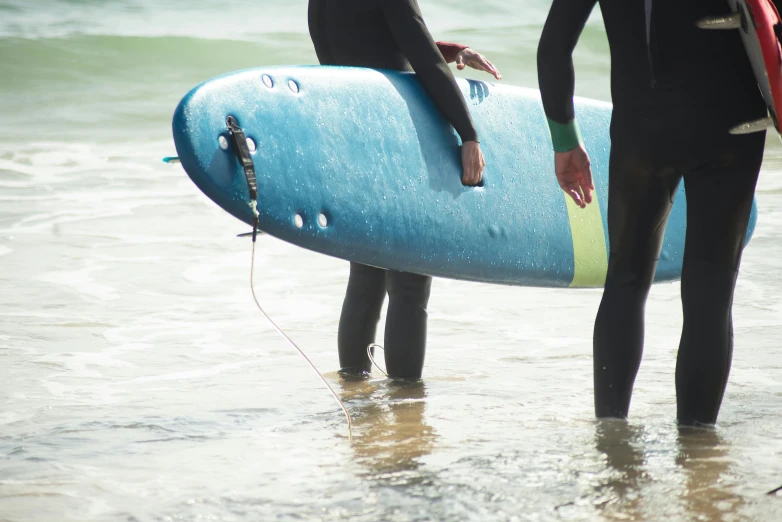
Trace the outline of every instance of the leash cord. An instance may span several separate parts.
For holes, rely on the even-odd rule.
[[[258,308],[268,321],[276,330],[305,360],[329,391],[338,404],[342,411],[347,422],[348,432],[348,439],[352,442],[352,420],[349,413],[344,404],[334,390],[308,357],[294,342],[269,316],[264,310],[257,297],[254,286],[254,274],[256,243],[255,233],[253,233],[253,239],[250,278],[250,284],[253,298]],[[254,230],[257,230],[257,223],[254,223]]]

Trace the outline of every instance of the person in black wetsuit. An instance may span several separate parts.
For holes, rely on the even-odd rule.
[[[725,0],[682,1],[678,0],[599,0],[611,52],[611,90],[614,107],[610,132],[612,142],[609,167],[608,225],[610,252],[604,293],[596,319],[593,338],[595,403],[596,416],[626,418],[643,348],[645,302],[653,279],[667,219],[678,183],[684,179],[687,201],[687,229],[681,283],[683,324],[676,369],[677,417],[680,424],[715,424],[728,378],[733,348],[732,299],[753,199],[764,150],[765,132],[735,137],[728,132],[732,126],[766,116],[766,110],[737,30],[707,31],[696,27],[697,20],[730,13]],[[561,187],[582,208],[591,201],[593,187],[588,156],[582,144],[574,114],[574,76],[572,52],[596,0],[554,0],[537,49],[539,84],[555,150],[555,171]]]
[[[427,29],[416,0],[310,0],[308,17],[310,34],[320,63],[324,65],[358,66],[406,71],[414,70],[435,104],[462,139],[463,183],[467,185],[480,183],[484,163],[476,131],[465,101],[446,62]],[[366,347],[374,342],[376,329],[385,295],[390,295],[385,328],[385,362],[388,375],[393,378],[417,379],[421,377],[425,353],[428,299],[430,294],[431,277],[376,268],[352,262],[350,266],[350,276],[340,319],[338,336],[339,356],[342,376],[360,375],[372,370]],[[480,64],[481,58],[472,57],[474,66],[488,70],[499,79],[499,74],[490,63]],[[443,51],[452,55],[454,47],[443,44]],[[452,56],[462,68],[465,60]]]

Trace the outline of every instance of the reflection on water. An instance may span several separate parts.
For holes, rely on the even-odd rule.
[[[681,427],[678,436],[679,451],[675,462],[684,474],[685,489],[682,495],[682,500],[688,513],[696,520],[707,520],[712,521],[735,520],[744,503],[742,497],[735,492],[730,470],[732,462],[729,456],[729,446],[715,429]]]
[[[355,437],[352,446],[356,461],[365,469],[368,475],[377,479],[394,481],[409,478],[409,473],[418,470],[421,465],[420,459],[431,452],[438,437],[436,431],[426,423],[425,412],[426,385],[423,381],[411,382],[395,381],[386,379],[378,381],[342,381],[342,398],[349,404],[354,421]]]
[[[735,489],[736,484],[731,471],[730,447],[716,429],[681,427],[676,433],[675,443],[664,442],[666,449],[660,450],[657,440],[641,427],[632,425],[624,421],[611,420],[597,422],[595,433],[595,447],[604,458],[608,475],[595,483],[592,503],[602,516],[610,520],[652,520],[665,513],[688,520],[721,521],[743,519],[740,514],[746,503],[744,499]],[[660,464],[674,476],[680,476],[679,486],[668,486],[666,502],[661,505],[651,502],[644,493],[654,488],[655,477],[646,470],[654,467],[661,468]],[[653,464],[648,463],[651,457],[663,461]],[[672,466],[664,465],[665,461],[671,462]]]
[[[607,478],[598,482],[595,487],[596,498],[594,502],[598,510],[609,519],[635,520],[640,519],[641,499],[640,489],[646,476],[644,469],[646,463],[643,452],[643,430],[624,421],[616,420],[606,420],[597,422],[595,434],[595,443],[597,451],[604,456],[609,474]]]

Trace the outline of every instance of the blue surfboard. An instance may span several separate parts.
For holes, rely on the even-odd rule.
[[[459,140],[412,73],[345,67],[296,66],[259,68],[227,74],[197,86],[182,99],[173,116],[173,137],[181,164],[196,185],[219,206],[247,224],[254,222],[247,182],[226,126],[227,116],[233,116],[245,133],[257,177],[259,228],[272,236],[316,252],[379,267],[449,278],[501,284],[544,287],[599,287],[604,284],[608,254],[606,214],[611,104],[585,99],[575,100],[579,122],[592,163],[597,201],[580,210],[560,189],[553,172],[553,154],[538,90],[458,79],[478,130],[486,163],[483,187],[462,186]],[[655,281],[677,280],[681,272],[686,222],[685,189],[681,186],[669,219]],[[757,212],[754,203],[747,241],[754,230]]]

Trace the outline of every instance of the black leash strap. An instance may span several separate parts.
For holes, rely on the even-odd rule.
[[[230,136],[233,149],[244,171],[248,186],[251,203],[253,206],[254,217],[253,224],[253,232],[252,241],[256,241],[258,222],[257,210],[255,206],[257,201],[257,183],[254,165],[247,143],[247,139],[243,130],[238,124],[237,120],[233,116],[229,115],[226,119],[226,124],[230,132]]]

